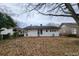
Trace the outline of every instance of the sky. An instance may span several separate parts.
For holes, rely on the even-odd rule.
[[[17,4],[15,4],[13,3],[11,4],[11,3],[8,3],[7,4],[5,3],[4,4],[2,3],[0,4],[0,8],[5,10],[4,12],[8,13],[8,14],[11,14],[11,16],[14,19],[14,21],[16,21],[17,22],[19,27],[23,28],[24,27],[28,26],[32,24],[32,25],[40,25],[40,24],[43,24],[44,25],[48,24],[48,23],[56,23],[56,24],[61,24],[61,23],[72,23],[75,22],[73,18],[70,18],[70,17],[54,17],[54,16],[52,17],[51,16],[45,16],[45,15],[38,14],[36,11],[31,12],[29,15],[27,12],[25,12],[25,9],[23,8],[23,6],[21,6],[22,5],[17,3]],[[6,9],[7,9],[8,12],[6,12]],[[5,9],[5,8],[7,8]]]

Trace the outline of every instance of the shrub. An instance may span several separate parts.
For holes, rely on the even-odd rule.
[[[19,37],[23,37],[25,35],[22,34],[20,35],[19,36]]]
[[[69,34],[66,36],[71,37],[77,37],[77,35],[75,34]]]
[[[2,39],[2,35],[0,35],[0,41]]]
[[[13,37],[14,38],[19,36],[19,33],[18,32],[14,32]]]
[[[10,38],[10,33],[9,33],[5,35],[3,35],[3,39],[7,39]]]

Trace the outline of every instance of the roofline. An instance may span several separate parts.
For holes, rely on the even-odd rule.
[[[59,27],[53,26],[35,26],[37,27],[33,26],[29,26],[23,29],[28,30],[33,29],[59,29]],[[29,27],[29,28],[28,29],[28,27]],[[34,27],[35,27],[36,28],[34,28]],[[45,28],[43,28],[43,27],[44,27]]]
[[[62,23],[59,27],[60,29],[63,25],[70,24],[78,24],[76,23]]]

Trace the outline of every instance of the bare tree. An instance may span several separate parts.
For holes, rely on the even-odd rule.
[[[66,5],[66,6],[70,12],[72,16],[79,26],[79,17],[78,16],[72,7],[70,3],[64,5]],[[78,4],[78,6],[79,6],[79,5]]]
[[[79,3],[71,4],[71,3],[28,3],[28,4],[16,4],[17,6],[21,6],[22,9],[24,6],[25,10],[23,11],[23,13],[27,13],[28,15],[29,13],[26,12],[32,12],[32,11],[37,11],[39,14],[46,15],[46,16],[57,16],[57,17],[73,17],[77,24],[79,25]],[[8,14],[10,14],[10,15],[15,15],[14,13],[12,13],[12,11],[8,7],[6,7],[4,5],[5,9],[3,9],[0,7],[0,10],[2,10],[2,12],[7,12]],[[74,9],[74,6],[78,7],[78,10],[77,11],[75,11],[76,10],[76,8]],[[78,13],[77,12],[78,11]],[[31,14],[31,13],[30,14]]]
[[[77,11],[75,11],[74,6],[77,6],[79,8],[79,4],[76,3],[76,4],[71,4],[71,3],[37,3],[37,4],[28,4],[26,8],[30,13],[31,11],[35,10],[35,11],[38,11],[39,13],[43,15],[46,15],[46,16],[62,16],[62,17],[73,17],[76,22],[79,25],[79,14],[76,13]],[[79,10],[78,11],[79,11]]]

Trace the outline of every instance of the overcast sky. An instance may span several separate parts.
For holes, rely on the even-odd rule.
[[[45,25],[49,23],[54,23],[59,24],[67,22],[66,23],[76,22],[72,19],[74,18],[64,17],[54,17],[53,15],[53,17],[41,15],[42,14],[37,14],[37,12],[35,11],[30,13],[30,15],[27,15],[27,13],[22,11],[24,11],[24,8],[22,8],[21,4],[0,4],[0,8],[4,9],[4,11],[6,6],[8,11],[9,10],[10,11],[6,13],[12,14],[14,14],[10,16],[17,22],[20,27],[25,27],[31,24],[34,25],[38,25],[42,24]],[[20,5],[20,6],[19,7],[19,5]],[[6,11],[5,10],[5,12],[6,12]]]

